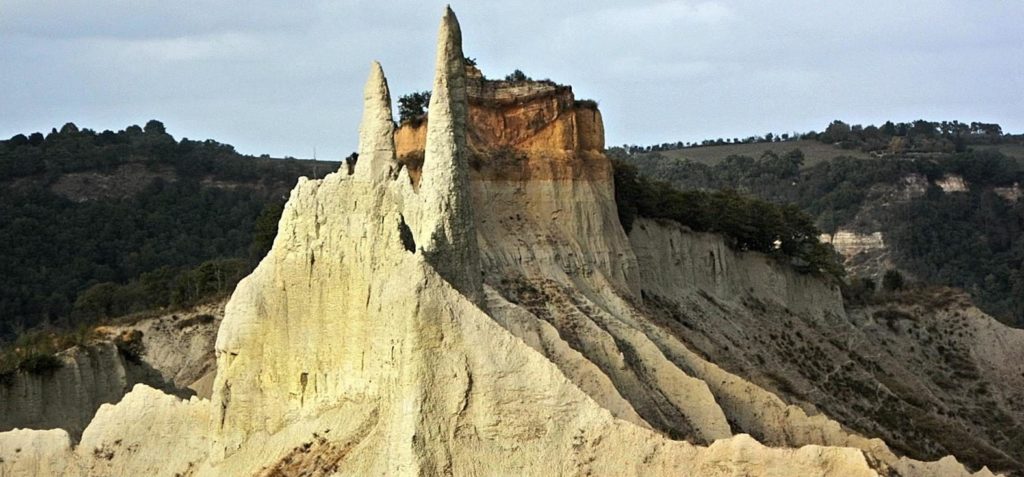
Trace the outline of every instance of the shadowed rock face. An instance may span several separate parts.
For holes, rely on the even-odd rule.
[[[814,410],[796,406],[695,353],[685,335],[663,325],[666,310],[681,310],[697,296],[727,324],[731,310],[750,311],[743,299],[750,295],[805,314],[841,313],[833,288],[766,263],[763,258],[706,257],[681,234],[655,223],[645,224],[648,236],[626,237],[617,219],[610,176],[583,172],[590,165],[607,172],[608,160],[590,143],[550,152],[557,174],[539,175],[545,166],[542,147],[505,177],[471,177],[467,146],[467,95],[459,26],[450,9],[441,22],[437,67],[421,177],[414,188],[408,166],[393,174],[393,138],[384,73],[374,65],[367,83],[359,162],[352,177],[341,171],[318,181],[299,180],[285,208],[271,252],[233,293],[217,338],[217,372],[211,399],[183,401],[139,385],[118,404],[102,406],[74,448],[62,432],[22,431],[0,434],[0,472],[22,475],[57,472],[73,475],[494,475],[838,475],[967,475],[955,460],[927,463],[898,458],[881,440],[865,438]],[[654,278],[641,272],[638,261],[653,258],[663,272]],[[549,124],[575,125],[566,115]],[[696,261],[715,265],[705,274]],[[747,432],[775,447],[765,447]]]

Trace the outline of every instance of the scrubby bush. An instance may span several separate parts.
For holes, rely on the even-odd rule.
[[[139,330],[130,330],[122,333],[115,337],[113,341],[118,350],[124,358],[130,362],[138,364],[142,362],[142,358],[145,352],[145,346],[143,340],[143,333]]]
[[[62,361],[53,354],[41,353],[34,353],[25,358],[18,364],[18,368],[23,371],[33,374],[42,374],[47,373],[62,367]]]
[[[854,277],[841,286],[842,295],[847,303],[856,304],[864,304],[869,303],[874,296],[876,289],[876,285],[873,279],[866,277]]]
[[[8,347],[0,351],[0,378],[7,378],[20,371],[33,374],[41,374],[54,371],[62,366],[62,362],[55,354],[75,346],[89,344],[94,338],[93,328],[83,325],[72,331],[67,331],[54,329],[40,330],[24,333],[13,343]]]
[[[581,109],[597,109],[598,105],[597,101],[590,99],[579,99],[574,101],[574,107]]]
[[[898,270],[890,269],[884,273],[882,281],[882,288],[887,291],[893,291],[902,290],[906,284],[903,275]]]

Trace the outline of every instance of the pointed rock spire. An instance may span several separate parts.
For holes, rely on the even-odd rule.
[[[468,180],[467,158],[465,157],[466,141],[466,121],[468,106],[466,91],[465,65],[461,42],[461,32],[458,21],[450,7],[446,7],[446,11],[441,22],[436,57],[436,63],[433,90],[430,101],[422,180],[421,186],[430,189],[458,186],[453,180],[463,176]]]
[[[359,157],[355,169],[356,180],[380,182],[389,177],[397,168],[397,164],[394,140],[394,126],[389,88],[380,63],[374,60],[364,91],[364,108],[359,135]]]
[[[426,257],[439,272],[460,291],[478,304],[482,302],[482,284],[478,249],[471,201],[466,140],[466,124],[468,112],[465,69],[460,27],[453,11],[447,7],[440,25],[433,90],[430,102],[424,163],[419,188],[422,199],[422,209],[417,236],[425,238],[422,249]]]

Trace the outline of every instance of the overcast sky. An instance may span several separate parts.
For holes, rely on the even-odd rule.
[[[453,2],[463,30],[464,49],[489,77],[502,77],[517,67],[532,76],[572,85],[578,98],[597,99],[604,114],[608,144],[644,144],[822,129],[832,118],[863,124],[919,119],[999,122],[1010,132],[1024,132],[1024,1],[678,1],[530,0],[494,2]],[[286,1],[97,0],[0,0],[0,137],[49,129],[70,122],[99,131],[160,119],[176,138],[213,138],[246,153],[311,157],[316,146],[319,158],[338,160],[356,148],[361,92],[372,59],[381,60],[395,96],[431,86],[436,31],[444,3],[420,0]]]

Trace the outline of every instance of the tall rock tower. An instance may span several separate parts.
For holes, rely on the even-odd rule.
[[[440,26],[433,90],[429,106],[429,117],[422,178],[419,185],[420,217],[417,226],[416,238],[425,257],[441,275],[475,303],[481,304],[483,295],[480,262],[471,201],[466,140],[466,126],[468,111],[466,88],[465,63],[462,47],[460,27],[453,11],[447,8]]]
[[[394,129],[389,89],[380,63],[374,61],[371,67],[371,71],[364,90],[364,111],[359,133],[359,159],[355,168],[356,179],[378,183],[390,177],[397,172],[397,163],[395,154]]]

